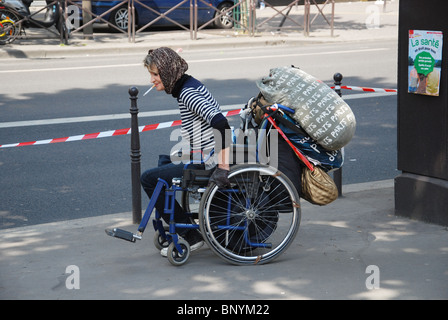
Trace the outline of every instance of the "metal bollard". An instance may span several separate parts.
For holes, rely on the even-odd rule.
[[[338,190],[339,196],[340,198],[342,195],[342,167],[333,172],[333,177]],[[341,85],[343,77],[341,73],[335,73],[333,77],[334,81],[335,88],[334,91],[342,98]]]
[[[140,144],[138,118],[137,98],[139,90],[135,87],[130,87],[129,92],[131,103],[130,111],[131,115],[131,155],[130,153],[131,161],[131,170],[132,192],[132,206],[133,224],[139,224],[142,218],[141,193],[140,177],[141,175],[140,158],[141,160]]]

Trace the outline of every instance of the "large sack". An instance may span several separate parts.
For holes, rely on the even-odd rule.
[[[348,143],[352,138],[355,132],[356,122],[355,117],[350,107],[341,99],[337,93],[325,84],[300,69],[293,67],[278,67],[270,70],[270,74],[266,77],[256,83],[264,97],[269,103],[276,103],[281,104],[295,110],[293,117],[308,134],[324,148],[331,151],[340,149]]]

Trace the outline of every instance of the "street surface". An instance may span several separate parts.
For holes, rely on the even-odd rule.
[[[146,52],[139,54],[105,55],[71,58],[34,59],[3,59],[0,74],[3,79],[0,94],[0,145],[80,135],[130,127],[128,88],[135,85],[140,89],[138,105],[140,111],[139,124],[146,125],[178,119],[177,103],[171,96],[154,90],[143,98],[143,94],[149,87],[149,74],[141,65]],[[6,148],[0,148],[0,229],[131,211],[130,135],[91,140]],[[360,42],[326,44],[307,44],[300,47],[284,46],[270,46],[250,49],[184,50],[181,54],[190,65],[188,73],[203,81],[225,110],[242,108],[247,100],[258,93],[255,81],[268,74],[270,68],[283,65],[295,65],[332,86],[335,72],[343,73],[343,85],[383,88],[396,88],[396,41],[360,41]],[[344,91],[343,95],[357,116],[357,132],[351,143],[345,148],[346,154],[342,184],[348,184],[389,179],[396,177],[396,95],[389,95]],[[177,141],[170,141],[171,128],[141,133],[142,170],[155,166],[159,153],[169,153]],[[232,117],[230,125],[239,126],[238,117]],[[143,209],[149,202],[143,192]]]

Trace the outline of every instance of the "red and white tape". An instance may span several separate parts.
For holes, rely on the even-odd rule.
[[[125,129],[121,129],[87,134],[68,137],[42,140],[9,144],[0,145],[0,149],[3,148],[16,147],[34,145],[39,145],[56,143],[65,142],[85,140],[116,136],[130,134],[132,129],[127,128]],[[333,85],[332,89],[343,89],[357,91],[369,92],[390,93],[397,92],[397,89],[370,88],[366,87],[348,86],[344,86],[334,87]],[[177,126],[181,124],[181,120],[166,122],[154,124],[139,127],[139,132],[144,132],[159,129],[167,128]],[[223,112],[223,115],[227,117],[235,115],[239,113],[241,109],[231,110],[232,111]]]
[[[397,92],[397,89],[393,89],[375,88],[362,87],[354,86],[341,86],[338,88],[343,89],[356,91],[371,92],[376,92],[380,93],[391,92]],[[334,89],[337,87],[330,87]]]
[[[15,147],[35,145],[52,144],[56,143],[76,141],[94,139],[116,136],[125,135],[131,133],[131,128],[127,128],[123,129],[113,130],[107,131],[67,137],[50,139],[17,143],[0,145],[0,149],[3,148]],[[142,126],[139,127],[139,132],[143,132],[166,128],[178,126],[181,124],[181,120],[175,120],[177,121],[172,121],[153,124]],[[228,117],[233,116],[239,114],[241,109],[238,109],[225,112],[223,112],[223,116]]]

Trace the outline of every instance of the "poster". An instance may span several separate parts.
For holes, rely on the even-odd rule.
[[[408,85],[408,92],[410,93],[437,96],[439,95],[440,85],[440,79],[442,56],[443,33],[439,31],[413,30],[409,30]]]

